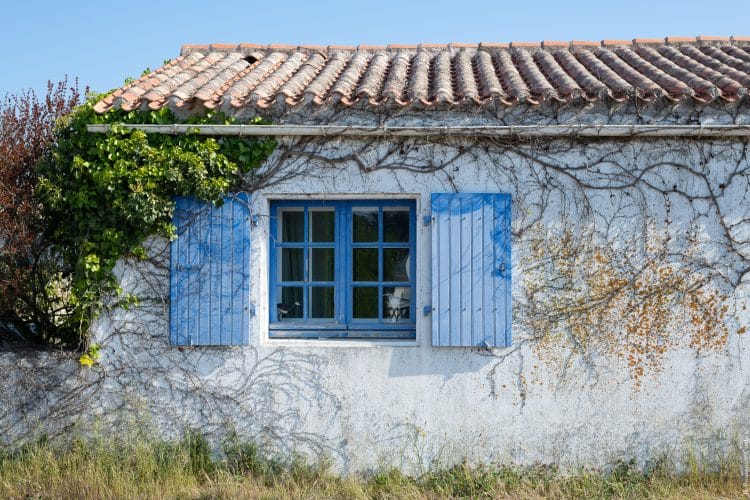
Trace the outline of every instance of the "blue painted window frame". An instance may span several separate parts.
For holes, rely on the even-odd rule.
[[[304,338],[325,339],[346,338],[415,340],[416,302],[416,201],[412,199],[357,199],[353,200],[271,200],[270,207],[269,311],[269,338]],[[375,245],[378,249],[378,281],[368,282],[356,282],[356,286],[378,286],[378,312],[382,314],[383,287],[402,287],[409,286],[411,290],[408,321],[394,323],[382,318],[376,319],[353,319],[352,290],[354,286],[353,275],[353,249],[359,247],[371,247]],[[334,282],[312,282],[309,278],[308,251],[304,251],[304,282],[285,282],[278,279],[278,258],[282,248],[309,248],[334,247]],[[335,286],[333,319],[316,319],[307,317],[308,311],[304,309],[302,318],[278,321],[276,305],[279,301],[278,292],[281,286],[303,286],[304,304],[308,305],[309,289],[314,285]],[[390,207],[409,207],[409,242],[383,242],[383,209]],[[410,248],[409,282],[394,282],[383,281],[383,248]],[[353,208],[377,208],[379,213],[378,242],[353,242]],[[309,209],[333,208],[335,221],[334,242],[315,243],[309,241]],[[280,211],[289,208],[302,209],[304,213],[304,242],[282,242],[278,239]]]

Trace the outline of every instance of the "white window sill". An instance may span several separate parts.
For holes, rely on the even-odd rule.
[[[279,346],[310,347],[320,347],[337,348],[341,347],[350,348],[361,348],[404,347],[420,347],[419,342],[415,340],[369,339],[343,339],[339,338],[325,339],[318,339],[265,338],[260,345]]]

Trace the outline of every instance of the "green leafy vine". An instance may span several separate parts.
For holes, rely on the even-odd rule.
[[[147,112],[114,110],[102,115],[94,113],[92,100],[77,109],[60,124],[51,156],[40,165],[39,198],[45,209],[52,252],[61,264],[61,271],[50,287],[56,289],[60,304],[56,320],[61,343],[82,346],[92,321],[114,297],[118,305],[132,304],[136,299],[124,294],[113,271],[120,258],[145,258],[144,242],[151,234],[174,238],[175,230],[171,222],[175,196],[188,195],[219,204],[223,196],[238,187],[246,174],[261,164],[275,148],[275,140],[247,137],[207,137],[192,133],[177,135],[147,134],[141,131],[127,129],[119,124],[160,124],[187,123],[196,125],[196,131],[204,124],[233,124],[238,122],[217,113],[209,113],[181,122],[167,109]],[[87,124],[111,124],[111,131],[105,134],[87,132]],[[264,123],[258,118],[249,123]]]

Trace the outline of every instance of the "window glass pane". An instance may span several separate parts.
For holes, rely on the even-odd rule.
[[[303,287],[281,287],[280,300],[277,304],[276,309],[278,321],[282,321],[288,319],[299,318],[303,317]]]
[[[354,281],[378,281],[378,248],[353,248],[353,277]]]
[[[315,210],[311,209],[309,212],[309,223],[311,238],[311,242],[334,242],[334,228],[335,230],[334,214],[334,210]]]
[[[411,287],[383,287],[383,317],[386,321],[395,322],[409,321],[410,317]]]
[[[408,209],[398,208],[383,208],[383,238],[385,242],[409,242],[410,228],[410,219]]]
[[[304,212],[300,210],[281,210],[281,241],[286,242],[304,242]]]
[[[334,287],[311,287],[310,292],[310,302],[311,306],[310,315],[311,318],[334,318]]]
[[[280,263],[281,269],[281,281],[304,281],[304,250],[301,248],[281,248],[281,259]]]
[[[378,209],[374,208],[355,208],[353,211],[353,242],[371,242],[378,241]]]
[[[409,281],[409,248],[383,248],[383,281]]]
[[[378,318],[378,287],[353,287],[353,318]]]
[[[334,281],[334,248],[311,248],[310,264],[311,266],[311,281]]]

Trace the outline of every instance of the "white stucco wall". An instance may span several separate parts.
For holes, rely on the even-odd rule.
[[[618,459],[637,458],[641,463],[659,455],[698,448],[709,459],[748,437],[749,384],[748,289],[742,274],[750,258],[747,192],[749,167],[744,143],[717,141],[632,141],[585,144],[567,141],[522,145],[474,141],[458,143],[405,143],[343,141],[334,139],[324,143],[285,140],[265,167],[280,181],[253,194],[252,211],[260,220],[252,233],[251,300],[256,306],[249,347],[177,347],[168,345],[168,242],[153,241],[151,263],[125,264],[120,269],[124,287],[142,297],[141,308],[111,312],[95,324],[95,340],[103,346],[99,366],[87,371],[72,360],[58,361],[56,377],[83,388],[76,396],[87,405],[81,414],[48,419],[59,403],[53,399],[29,405],[22,419],[15,410],[0,415],[6,441],[26,435],[36,426],[51,427],[80,418],[116,427],[132,421],[146,422],[168,437],[194,427],[217,439],[233,431],[274,451],[307,453],[312,457],[329,456],[340,469],[351,473],[391,464],[412,472],[465,459],[473,462],[556,463],[564,467],[601,466]],[[417,199],[416,341],[276,340],[268,339],[269,200],[306,197],[339,199],[404,197]],[[435,348],[431,346],[431,319],[420,312],[431,300],[431,228],[419,222],[429,211],[430,192],[510,192],[513,196],[513,346],[501,349]],[[668,292],[630,293],[642,302],[629,303],[600,280],[616,267],[615,280],[631,269],[641,270],[644,282],[668,288]],[[25,385],[15,353],[1,353],[0,363],[19,387]],[[702,296],[672,277],[652,278],[667,268],[701,282]],[[702,324],[691,311],[691,301],[717,302]],[[50,362],[51,353],[24,361],[31,367]],[[596,289],[603,287],[611,300],[600,307],[590,305],[602,296]],[[540,289],[530,277],[549,281],[549,290]],[[640,317],[652,322],[631,326]]]

